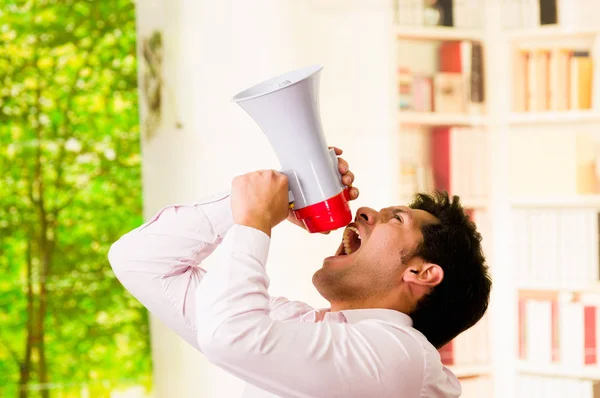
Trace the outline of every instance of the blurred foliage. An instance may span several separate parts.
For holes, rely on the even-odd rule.
[[[109,244],[142,222],[135,21],[135,8],[132,0],[0,0],[0,396],[34,397],[79,396],[85,387],[91,397],[109,396],[110,390],[142,385],[150,388],[151,366],[147,313],[134,298],[127,294],[113,274],[107,261]]]

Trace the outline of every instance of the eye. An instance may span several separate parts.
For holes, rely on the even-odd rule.
[[[393,217],[396,219],[400,221],[400,223],[403,223],[403,220],[401,216],[397,214]]]

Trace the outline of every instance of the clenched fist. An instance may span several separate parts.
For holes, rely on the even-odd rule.
[[[271,229],[287,218],[289,208],[288,181],[285,175],[273,170],[262,170],[235,177],[232,182],[231,197],[231,204],[234,223],[258,229],[270,236]]]

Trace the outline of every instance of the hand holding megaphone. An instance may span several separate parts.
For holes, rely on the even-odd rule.
[[[232,216],[235,223],[239,225],[243,225],[260,230],[270,237],[272,228],[285,220],[288,214],[288,181],[287,176],[274,170],[259,170],[235,177],[232,182],[231,193],[231,200]]]

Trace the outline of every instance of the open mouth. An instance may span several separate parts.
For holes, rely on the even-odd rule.
[[[359,230],[353,226],[349,226],[344,230],[342,242],[336,253],[336,256],[349,255],[354,253],[360,249],[361,243],[361,238]]]

